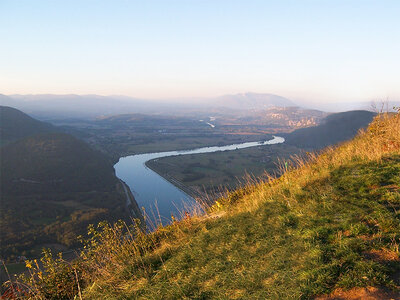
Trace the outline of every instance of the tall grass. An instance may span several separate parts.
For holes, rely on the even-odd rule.
[[[88,229],[88,235],[84,237],[78,237],[83,245],[83,249],[74,261],[65,261],[62,256],[54,257],[49,250],[44,250],[43,255],[40,261],[35,260],[25,262],[29,272],[20,276],[18,281],[7,283],[13,291],[14,298],[54,299],[74,299],[82,296],[82,290],[87,288],[86,293],[100,286],[96,283],[101,282],[101,289],[105,289],[109,292],[117,294],[121,290],[125,290],[124,281],[133,275],[139,278],[150,277],[163,261],[164,257],[169,255],[176,243],[195,230],[191,226],[207,215],[204,205],[194,205],[190,207],[184,207],[179,216],[173,217],[173,222],[168,225],[162,225],[161,217],[148,221],[149,216],[145,214],[145,221],[154,226],[151,231],[147,231],[145,226],[141,224],[139,219],[133,219],[131,226],[122,221],[112,224],[101,222],[96,226],[90,225]]]

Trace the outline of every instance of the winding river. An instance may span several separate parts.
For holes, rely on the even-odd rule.
[[[176,218],[187,207],[195,204],[195,200],[183,191],[147,167],[145,163],[150,160],[170,156],[206,153],[221,151],[227,151],[258,146],[283,143],[285,139],[281,137],[276,136],[271,140],[260,142],[249,142],[224,146],[205,147],[191,150],[150,153],[121,157],[118,162],[114,166],[116,172],[116,176],[125,182],[131,190],[140,208],[144,208],[150,219],[155,220],[162,220],[163,223],[170,221],[172,213]]]

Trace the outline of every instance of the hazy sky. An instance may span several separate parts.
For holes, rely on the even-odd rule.
[[[400,0],[357,1],[345,0],[284,1],[220,0],[162,0],[158,1],[86,0],[45,1],[41,0],[0,0],[0,94],[35,93],[119,94],[149,98],[162,97],[211,96],[248,91],[274,93],[294,99],[307,99],[325,101],[369,100],[389,97],[393,100],[400,99]]]

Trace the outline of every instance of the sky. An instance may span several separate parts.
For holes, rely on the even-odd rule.
[[[165,98],[206,97],[247,92],[272,93],[298,100],[325,102],[366,101],[383,99],[400,100],[400,1],[396,0],[331,0],[258,1],[254,0],[143,0],[139,1],[117,0],[70,0],[66,1],[48,0],[0,0],[0,94],[80,94],[123,95],[145,98]]]

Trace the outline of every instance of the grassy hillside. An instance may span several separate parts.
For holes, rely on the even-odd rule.
[[[287,135],[285,143],[291,145],[302,148],[320,149],[330,145],[348,140],[352,138],[357,134],[358,130],[367,127],[376,114],[368,111],[349,111],[345,112],[332,114],[326,117],[320,125],[313,127],[299,129]]]
[[[400,191],[400,114],[380,116],[363,132],[351,141],[317,155],[310,155],[308,161],[296,161],[297,168],[283,164],[284,175],[278,179],[270,178],[264,182],[250,183],[218,200],[205,214],[186,215],[183,219],[146,235],[136,225],[128,229],[122,222],[114,225],[101,224],[90,229],[85,249],[80,258],[71,265],[59,259],[54,260],[47,253],[43,260],[47,271],[46,276],[29,261],[33,276],[24,279],[32,288],[33,295],[51,298],[72,298],[76,295],[88,299],[308,299],[319,295],[339,295],[349,289],[354,293],[374,294],[376,299],[399,299]],[[323,296],[319,299],[330,299]]]

